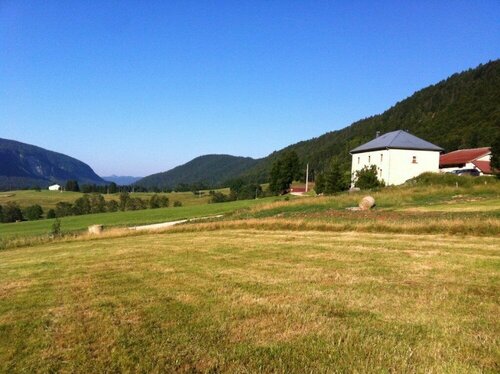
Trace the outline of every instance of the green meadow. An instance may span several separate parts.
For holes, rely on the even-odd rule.
[[[71,216],[60,218],[61,226],[62,233],[72,233],[86,230],[88,226],[95,224],[103,224],[106,228],[115,227],[122,227],[149,224],[216,215],[232,213],[237,210],[272,201],[277,198],[268,198],[256,200],[246,200],[215,204],[201,203],[197,205],[190,205],[178,207],[174,207],[118,212],[92,214],[76,216]],[[0,224],[0,239],[7,240],[13,238],[21,238],[26,237],[41,236],[50,234],[54,219],[44,219],[42,220]]]

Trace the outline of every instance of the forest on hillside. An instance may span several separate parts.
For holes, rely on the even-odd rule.
[[[500,60],[495,60],[461,73],[454,74],[441,82],[418,91],[408,98],[397,103],[382,114],[360,120],[343,129],[327,133],[319,137],[293,144],[262,159],[253,167],[244,173],[246,179],[262,182],[268,181],[272,164],[283,152],[292,150],[297,153],[302,164],[309,163],[313,176],[315,171],[321,172],[332,158],[336,158],[344,172],[349,172],[351,160],[350,150],[374,138],[377,131],[382,133],[402,129],[442,147],[448,152],[458,149],[490,146],[500,132]]]

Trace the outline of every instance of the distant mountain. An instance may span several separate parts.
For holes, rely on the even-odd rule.
[[[46,187],[51,184],[56,183],[64,184],[68,179],[76,180],[82,184],[105,184],[105,181],[101,178],[86,164],[76,159],[63,154],[54,152],[35,146],[11,140],[0,138],[0,189],[4,190],[9,189],[17,189],[35,186]]]
[[[272,164],[284,151],[294,150],[303,164],[309,163],[312,173],[323,170],[331,158],[336,157],[345,171],[350,170],[351,157],[348,151],[374,138],[377,131],[382,133],[403,129],[448,151],[464,148],[470,148],[490,146],[494,138],[500,135],[500,60],[496,60],[455,75],[421,90],[381,114],[360,120],[341,130],[330,132],[318,137],[291,145],[260,160],[253,166],[243,173],[245,179],[262,182],[267,181]]]
[[[113,182],[117,184],[118,185],[123,186],[130,185],[136,182],[141,179],[143,178],[141,177],[127,176],[120,176],[112,175],[110,176],[103,176],[102,179],[109,182]]]
[[[155,174],[145,177],[137,182],[136,185],[151,188],[151,187],[166,188],[174,188],[181,184],[187,184],[202,183],[211,187],[219,186],[224,182],[241,174],[256,164],[257,160],[251,158],[239,157],[228,155],[217,155],[206,155],[198,157],[182,165],[165,172]]]

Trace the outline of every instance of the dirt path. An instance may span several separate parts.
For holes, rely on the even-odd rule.
[[[215,216],[211,216],[203,217],[188,219],[173,221],[165,222],[161,223],[144,225],[138,226],[129,227],[129,230],[135,230],[139,231],[144,230],[159,230],[173,226],[179,224],[187,222],[191,222],[200,220],[204,220],[208,219],[217,218],[223,217],[223,215],[217,215]]]

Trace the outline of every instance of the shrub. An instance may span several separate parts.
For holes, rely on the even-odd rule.
[[[176,200],[175,202],[174,200],[173,206],[176,207],[180,207],[182,206],[182,202]]]
[[[438,185],[449,186],[469,187],[475,185],[481,185],[491,183],[498,183],[498,181],[488,176],[475,177],[471,176],[462,176],[450,173],[439,173],[425,172],[416,177],[412,178],[405,182],[405,185],[428,186]]]
[[[382,179],[381,181],[378,178],[377,168],[376,165],[366,166],[362,169],[355,172],[355,187],[362,189],[369,189],[386,186]]]
[[[225,202],[230,200],[230,197],[226,195],[221,192],[212,190],[209,193],[211,197],[210,202],[213,203],[220,203]],[[175,207],[175,202],[174,205]]]
[[[52,225],[51,230],[51,235],[56,236],[60,236],[61,232],[61,221],[57,218],[56,218]]]

